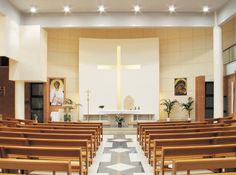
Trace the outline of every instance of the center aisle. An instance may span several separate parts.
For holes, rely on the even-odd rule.
[[[101,145],[94,160],[93,165],[89,169],[89,175],[153,175],[153,171],[152,167],[148,163],[148,161],[144,155],[137,141],[137,135],[104,135],[104,140]]]

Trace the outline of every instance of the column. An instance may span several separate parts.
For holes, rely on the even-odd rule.
[[[216,18],[216,13],[215,15],[215,23],[213,31],[213,48],[214,74],[214,118],[224,117],[223,116],[223,74],[223,65],[222,46],[222,30],[220,26],[218,26]]]
[[[25,119],[25,86],[24,81],[15,81],[15,118],[18,119]]]

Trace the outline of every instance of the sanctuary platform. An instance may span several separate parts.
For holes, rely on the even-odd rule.
[[[128,127],[124,127],[120,128],[116,127],[104,127],[103,130],[104,135],[117,134],[123,134],[136,135],[137,133],[137,128],[135,127],[130,126]]]
[[[83,120],[92,122],[95,121],[99,122],[103,122],[104,125],[109,125],[115,127],[117,126],[117,122],[115,121],[116,117],[120,117],[124,118],[124,125],[127,126],[132,125],[136,125],[138,121],[139,122],[147,121],[151,121],[154,119],[155,115],[156,114],[151,113],[147,113],[140,110],[101,110],[96,113],[86,114],[83,115]]]

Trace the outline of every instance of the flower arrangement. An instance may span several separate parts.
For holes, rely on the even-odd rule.
[[[63,109],[64,107],[64,117],[63,115],[64,119],[65,122],[70,122],[72,117],[71,116],[71,109],[73,109],[73,104],[74,104],[72,100],[67,98],[64,100]]]
[[[122,127],[122,122],[126,121],[125,120],[124,118],[120,116],[116,116],[115,119],[115,120],[118,124],[118,127]]]

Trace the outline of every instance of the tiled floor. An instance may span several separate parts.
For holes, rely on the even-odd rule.
[[[104,140],[98,151],[93,164],[89,169],[89,175],[153,175],[153,168],[148,164],[148,160],[144,155],[142,150],[137,141],[136,135],[104,135]],[[192,174],[210,173],[210,171],[204,170],[202,171],[191,171],[191,175]],[[186,172],[179,172],[178,175],[186,175]],[[170,175],[172,173],[168,172],[164,174]]]
[[[153,175],[152,170],[153,171],[150,165],[148,165],[147,160],[144,156],[137,142],[136,135],[104,135],[104,140],[102,144],[97,153],[97,156],[95,157],[93,165],[89,168],[89,175]]]

